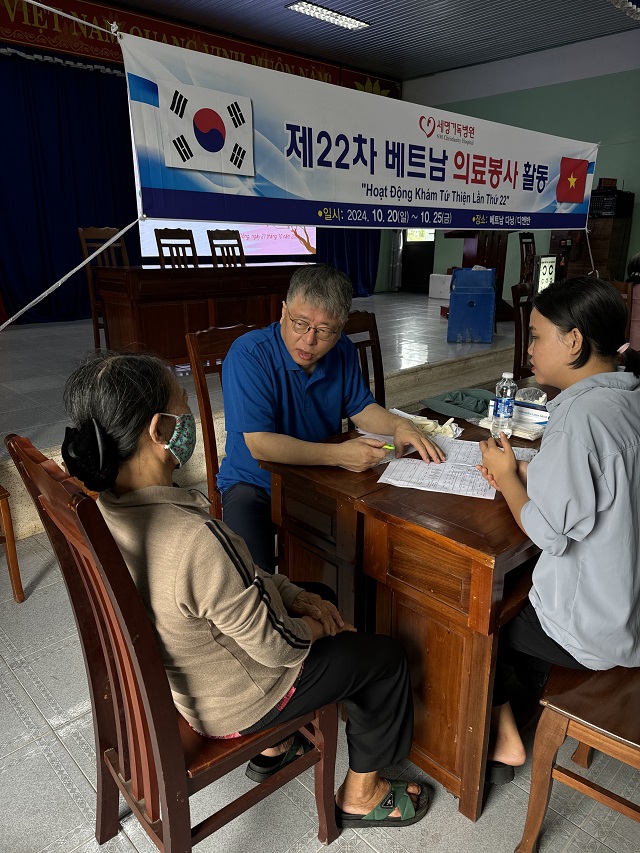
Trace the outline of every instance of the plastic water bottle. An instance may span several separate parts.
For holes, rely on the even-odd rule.
[[[517,390],[517,385],[513,380],[513,373],[509,372],[504,372],[501,379],[496,386],[496,398],[494,402],[494,411],[492,420],[491,433],[492,437],[499,440],[501,431],[509,438],[512,433],[512,423],[514,407],[514,401]]]

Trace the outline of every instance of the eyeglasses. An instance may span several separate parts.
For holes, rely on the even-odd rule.
[[[287,313],[292,324],[294,331],[298,334],[303,335],[312,330],[316,333],[318,339],[322,341],[328,341],[337,334],[337,331],[324,326],[316,327],[311,326],[307,321],[300,319],[293,319],[287,307]]]

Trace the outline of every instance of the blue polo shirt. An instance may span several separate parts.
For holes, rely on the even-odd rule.
[[[264,432],[283,434],[311,442],[320,442],[340,432],[342,419],[356,415],[376,400],[364,382],[355,345],[344,335],[317,363],[310,377],[295,363],[282,340],[279,321],[263,329],[249,332],[234,342],[223,363],[223,390],[226,431],[226,456],[222,461],[217,481],[222,493],[234,483],[243,482],[260,486],[270,493],[271,481],[269,472],[262,470],[247,448],[243,433]]]

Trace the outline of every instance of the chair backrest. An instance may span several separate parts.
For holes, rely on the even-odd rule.
[[[170,798],[183,798],[188,819],[185,760],[179,733],[178,719],[155,635],[143,603],[119,550],[94,500],[81,489],[75,480],[37,450],[28,439],[9,434],[5,443],[34,502],[58,559],[71,602],[80,637],[90,689],[98,760],[104,757],[110,771],[131,780],[131,792],[137,801],[143,803],[146,820],[158,821]]]
[[[92,303],[99,299],[93,279],[91,266],[108,267],[129,266],[129,261],[126,246],[122,237],[121,237],[96,256],[91,263],[85,266],[90,296]],[[112,227],[79,227],[78,231],[84,260],[101,247],[108,240],[116,235],[119,229]]]
[[[116,235],[119,229],[112,227],[79,227],[78,231],[84,259],[101,247],[108,240]],[[115,241],[93,260],[92,264],[85,266],[89,274],[91,265],[106,267],[129,266],[129,261],[126,246],[122,237]]]
[[[217,267],[222,267],[245,266],[245,256],[240,234],[238,230],[227,229],[207,230],[213,265]]]
[[[533,280],[534,265],[534,260],[536,252],[535,240],[535,236],[533,232],[519,232],[520,263],[520,282],[530,282]]]
[[[533,288],[531,281],[515,285],[511,288],[513,301],[514,329],[515,333],[513,374],[516,381],[533,375],[528,359],[529,335],[529,327],[532,304]]]
[[[631,325],[633,300],[633,291],[634,285],[630,282],[621,282],[617,280],[610,280],[610,284],[622,295],[625,300],[627,308],[627,319],[625,340],[629,342]]]
[[[198,258],[193,234],[190,229],[172,228],[155,229],[155,233],[161,267],[198,267]]]
[[[353,341],[358,351],[362,373],[366,384],[370,387],[370,377],[369,354],[371,358],[371,364],[374,382],[374,396],[378,404],[384,408],[385,402],[384,374],[380,343],[375,314],[371,312],[361,311],[354,311],[349,314],[343,330]]]
[[[211,513],[215,518],[222,519],[221,495],[217,486],[217,475],[219,470],[218,455],[212,411],[207,383],[206,374],[217,373],[222,383],[222,364],[232,343],[241,336],[259,327],[239,324],[228,327],[212,327],[206,330],[188,333],[186,337],[187,347],[199,408],[205,455],[208,497],[211,502]]]

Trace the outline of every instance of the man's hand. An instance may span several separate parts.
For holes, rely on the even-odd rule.
[[[355,472],[360,472],[370,469],[382,461],[388,452],[384,447],[384,443],[379,440],[366,437],[359,437],[344,442],[338,445],[332,446],[332,451],[336,453],[339,467]]]
[[[482,463],[478,468],[489,483],[500,490],[502,481],[513,474],[519,475],[518,465],[512,448],[505,434],[501,433],[500,438],[502,450],[498,445],[494,438],[490,436],[488,440],[479,442],[479,447],[482,454]]]
[[[432,461],[438,463],[445,460],[445,454],[436,444],[429,440],[425,433],[413,424],[412,421],[406,418],[398,417],[399,422],[394,431],[394,442],[396,453],[396,457],[400,458],[403,454],[405,447],[410,445],[417,450],[423,461],[428,462]]]
[[[291,606],[291,615],[310,617],[322,625],[322,636],[333,636],[344,630],[356,630],[351,626],[345,623],[336,607],[330,602],[323,599],[317,594],[302,590],[294,600]]]

